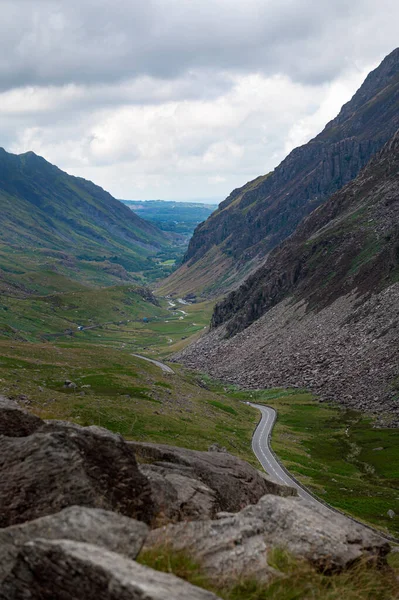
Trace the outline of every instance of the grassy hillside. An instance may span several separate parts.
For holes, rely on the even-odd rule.
[[[172,244],[170,237],[150,223],[143,220],[101,188],[86,180],[71,176],[31,152],[17,156],[0,149],[0,209],[2,217],[0,256],[0,279],[11,286],[22,281],[27,272],[55,271],[70,279],[84,283],[98,285],[107,285],[136,278],[155,267],[151,258]]]
[[[92,289],[75,284],[70,292],[58,293],[9,295],[4,293],[0,295],[0,339],[31,342],[46,341],[52,342],[69,340],[74,344],[93,344],[111,347],[125,348],[151,354],[164,355],[180,349],[182,344],[186,344],[197,337],[209,323],[213,307],[213,303],[205,303],[188,305],[163,298],[156,299],[147,288],[131,285]],[[40,281],[31,283],[48,290],[50,286],[60,285],[63,281],[50,272],[48,278],[40,274]]]
[[[17,399],[41,417],[70,420],[83,425],[96,424],[120,433],[129,439],[167,443],[174,445],[204,450],[215,442],[227,447],[231,452],[256,464],[251,448],[251,436],[258,418],[251,408],[234,400],[200,386],[194,378],[174,365],[175,374],[163,373],[159,367],[132,356],[127,351],[98,346],[73,344],[60,342],[56,345],[44,344],[9,343],[0,341],[0,377],[2,393]],[[75,385],[65,388],[65,381],[70,381]]]

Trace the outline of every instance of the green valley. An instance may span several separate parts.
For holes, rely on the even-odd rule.
[[[180,234],[189,240],[194,232],[195,228],[209,217],[217,208],[217,204],[204,203],[200,202],[190,202],[155,200],[137,201],[129,200],[122,200],[123,203],[130,208],[143,219],[151,222],[163,231]]]

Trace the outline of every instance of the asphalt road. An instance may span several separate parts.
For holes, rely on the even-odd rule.
[[[262,414],[262,418],[253,436],[252,443],[252,449],[265,470],[275,482],[288,485],[297,489],[299,496],[305,499],[312,504],[316,504],[326,510],[334,512],[324,504],[320,502],[294,481],[282,467],[273,454],[270,449],[269,442],[269,438],[276,419],[276,411],[272,408],[251,403],[251,406],[258,409]]]
[[[136,354],[132,354],[134,357],[142,359],[151,363],[159,367],[164,372],[174,374],[174,372],[170,367],[159,361],[152,359]]]

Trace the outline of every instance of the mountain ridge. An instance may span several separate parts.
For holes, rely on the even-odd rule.
[[[398,343],[399,265],[399,131],[352,181],[337,192],[303,221],[294,234],[269,254],[263,266],[216,306],[212,319],[212,331],[174,357],[176,361],[208,373],[220,379],[254,389],[268,387],[293,387],[309,388],[323,400],[331,400],[376,415],[386,424],[397,426],[399,419],[399,347]]]
[[[344,105],[336,118],[329,122],[320,134],[305,144],[293,150],[271,174],[259,177],[232,192],[209,219],[197,227],[185,256],[183,266],[166,281],[163,287],[166,291],[180,293],[189,291],[217,296],[236,287],[245,277],[251,269],[256,268],[268,252],[293,233],[299,222],[336,191],[352,180],[399,127],[399,48],[397,48],[371,73],[350,101]],[[216,278],[209,271],[206,275],[202,272],[210,265],[223,264],[224,281],[219,284],[220,272]]]
[[[81,279],[80,270],[86,271],[86,282],[100,281],[108,285],[133,278],[132,274],[148,267],[147,258],[171,244],[171,237],[136,215],[102,188],[83,178],[71,176],[33,152],[28,152],[20,155],[12,154],[0,148],[0,206],[2,214],[2,228],[0,254],[0,266],[3,280],[8,273],[49,268],[66,274],[72,279]]]

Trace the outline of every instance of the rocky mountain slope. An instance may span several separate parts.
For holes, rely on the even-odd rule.
[[[306,144],[293,150],[281,164],[270,174],[258,178],[233,192],[205,222],[198,226],[191,241],[182,267],[170,277],[163,287],[166,292],[182,294],[192,292],[218,295],[237,286],[251,270],[257,267],[264,256],[292,233],[300,221],[335,192],[351,181],[399,127],[399,48],[386,57],[377,69],[370,73],[361,87],[350,101],[343,106],[338,116],[328,124],[319,135]]]
[[[356,178],[317,209],[302,223],[291,237],[270,253],[264,265],[216,306],[212,319],[212,331],[175,358],[187,365],[204,370],[220,378],[250,387],[300,386],[310,388],[324,398],[333,399],[348,405],[382,414],[388,412],[393,416],[393,422],[399,423],[398,389],[399,375],[399,282],[399,131]]]
[[[20,409],[18,405],[0,397],[0,421],[2,425],[0,440],[0,504],[2,519],[0,527],[0,600],[77,600],[83,597],[88,600],[165,599],[217,600],[219,596],[203,588],[209,586],[221,592],[224,598],[247,596],[225,595],[226,590],[249,579],[265,586],[285,578],[286,574],[272,560],[274,548],[285,549],[296,559],[306,563],[311,574],[345,572],[356,563],[367,561],[375,576],[384,579],[385,586],[394,589],[394,574],[386,567],[390,545],[376,533],[338,514],[326,516],[323,509],[317,510],[298,498],[282,493],[283,487],[272,483],[250,466],[228,454],[216,452],[198,452],[158,445],[129,444],[120,436],[98,427],[82,427],[65,422],[44,422]],[[170,573],[173,560],[169,564],[168,573],[163,573],[143,565],[142,548],[145,554],[153,552],[159,561],[165,552],[183,552],[190,562],[197,559],[206,576],[197,587]],[[176,513],[170,518],[170,507],[200,504],[205,508],[207,495],[216,501],[214,508],[229,507],[230,513],[208,511]],[[147,463],[137,463],[135,452]],[[197,494],[192,493],[192,485],[197,485]],[[150,466],[153,474],[146,479]],[[159,505],[161,497],[167,506]],[[160,528],[159,517],[165,524]]]
[[[146,221],[142,219],[100,187],[89,181],[69,175],[32,152],[20,155],[13,155],[0,148],[0,209],[1,213],[0,264],[3,279],[12,273],[21,274],[24,262],[26,270],[38,264],[67,274],[73,278],[81,277],[79,271],[86,272],[87,279],[95,280],[93,272],[102,270],[106,283],[114,282],[130,278],[128,272],[136,272],[146,267],[146,258],[171,243],[168,236]]]

